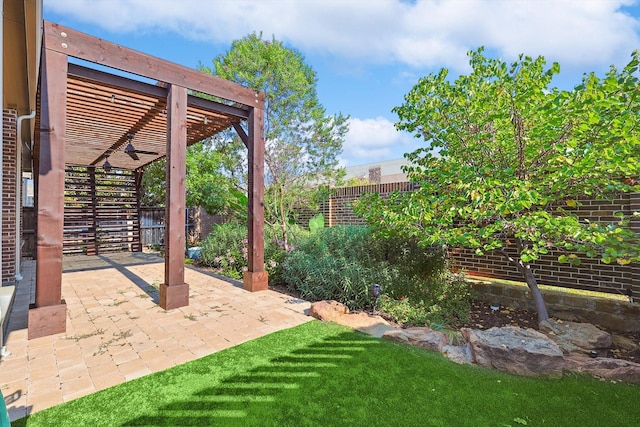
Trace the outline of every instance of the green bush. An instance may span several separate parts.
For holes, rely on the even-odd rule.
[[[370,304],[369,289],[373,283],[387,284],[391,282],[390,278],[383,277],[388,272],[380,262],[376,261],[369,250],[371,236],[367,227],[333,227],[319,230],[300,243],[300,245],[286,257],[283,277],[289,289],[299,291],[303,298],[313,300],[334,299],[344,303],[352,308],[362,308]]]
[[[454,323],[468,321],[470,309],[470,287],[462,275],[451,273],[446,271],[441,273],[438,279],[432,281],[432,288],[429,293],[430,297],[416,300],[409,297],[402,296],[396,299],[385,294],[380,297],[377,303],[377,309],[395,321],[408,326],[421,326],[428,325],[432,327],[445,326]]]
[[[469,292],[466,284],[448,273],[445,254],[441,248],[434,247],[422,248],[415,243],[395,238],[381,238],[374,236],[367,226],[344,226],[320,230],[301,242],[297,249],[287,255],[282,273],[289,290],[298,290],[303,298],[311,300],[335,299],[354,309],[363,309],[373,306],[370,291],[372,284],[380,284],[388,301],[402,301],[397,312],[404,307],[411,307],[412,315],[398,320],[402,323],[424,324],[428,321],[439,321],[449,323],[448,318],[462,318],[469,310]],[[393,311],[391,303],[385,306]]]
[[[202,243],[202,248],[199,261],[201,265],[212,268],[217,273],[235,279],[241,279],[247,268],[247,259],[248,249],[247,228],[245,224],[231,223],[226,223],[215,226],[207,237]],[[265,268],[269,274],[269,283],[273,285],[283,284],[281,277],[282,263],[286,255],[284,250],[275,230],[267,226],[264,233],[265,237],[264,247],[265,257]],[[300,227],[294,226],[291,231],[291,241],[294,248],[298,240],[307,236],[310,232],[302,230]]]
[[[243,272],[247,266],[247,230],[246,225],[234,223],[217,224],[202,243],[202,247],[199,261],[202,265],[213,268],[216,273],[235,279],[241,279]]]

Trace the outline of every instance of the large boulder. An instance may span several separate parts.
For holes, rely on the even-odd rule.
[[[500,328],[495,327],[485,330],[462,328],[462,334],[470,345],[474,361],[478,365],[518,375],[528,376],[561,377],[564,366],[564,358],[561,350],[556,343],[543,334],[531,329],[525,329],[509,326]]]
[[[586,373],[595,377],[626,382],[631,383],[640,384],[640,364],[620,359],[606,358],[597,357],[593,358],[582,356],[567,356],[565,359],[565,369],[574,372]]]
[[[382,338],[427,349],[440,352],[444,346],[449,343],[448,337],[444,334],[433,330],[427,327],[412,327],[414,328],[400,329],[395,329],[387,331],[382,337]]]
[[[320,320],[325,321],[333,321],[343,315],[349,313],[349,308],[345,305],[336,301],[332,300],[325,300],[312,303],[309,310],[310,315]]]
[[[470,343],[465,343],[467,344],[457,346],[451,345],[447,345],[443,346],[442,350],[442,354],[447,358],[452,361],[459,364],[473,364],[473,356]]]
[[[593,351],[599,354],[605,354],[612,344],[612,338],[610,334],[601,330],[589,323],[568,322],[552,319],[548,319],[539,323],[541,333],[545,333],[548,337],[555,341],[565,354],[574,355],[591,355]]]
[[[348,307],[341,303],[333,301],[321,301],[311,304],[310,311],[310,315],[318,319],[325,321],[331,321],[357,330],[379,338],[386,332],[395,328],[391,325],[383,318],[377,315],[372,315],[362,312],[354,313],[350,313]]]

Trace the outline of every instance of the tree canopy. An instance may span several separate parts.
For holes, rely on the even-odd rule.
[[[347,130],[347,117],[340,114],[328,115],[318,100],[316,89],[317,79],[315,72],[305,63],[304,58],[299,51],[285,46],[274,38],[264,41],[261,34],[254,33],[233,42],[230,49],[213,60],[213,68],[200,66],[201,70],[266,93],[264,117],[265,137],[265,220],[280,227],[284,244],[287,245],[289,224],[296,209],[313,204],[316,185],[330,182],[339,177],[338,156],[341,152],[343,140]]]
[[[486,57],[481,48],[469,53],[472,72],[450,81],[447,68],[422,78],[405,97],[404,104],[393,109],[400,119],[395,126],[425,140],[426,146],[406,155],[411,164],[405,170],[411,181],[420,184],[417,192],[397,193],[385,201],[375,195],[362,199],[355,209],[380,231],[414,238],[426,245],[435,243],[473,249],[479,255],[496,252],[518,269],[531,289],[540,321],[549,317],[530,264],[552,250],[560,251],[559,262],[579,263],[578,252],[605,261],[626,264],[640,259],[639,235],[628,228],[630,217],[623,212],[615,212],[616,222],[597,222],[580,219],[573,209],[586,197],[608,200],[617,194],[640,190],[640,110],[638,77],[639,51],[633,52],[630,63],[620,71],[613,67],[601,78],[592,73],[584,75],[582,82],[569,91],[552,87],[552,79],[561,69],[556,62],[547,67],[544,57],[533,58],[522,55],[512,63]]]
[[[186,195],[186,206],[191,207],[202,207],[210,214],[227,214],[241,217],[246,215],[246,206],[247,200],[246,191],[242,186],[243,180],[229,172],[234,157],[229,155],[226,145],[219,141],[216,137],[188,147],[186,154],[186,175],[185,179]],[[165,172],[166,163],[165,158],[148,165],[143,175],[142,190],[142,204],[146,206],[165,206],[166,179]]]

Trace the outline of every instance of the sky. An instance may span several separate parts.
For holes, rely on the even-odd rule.
[[[195,69],[199,64],[212,65],[213,58],[228,51],[232,42],[254,32],[261,33],[266,40],[273,37],[301,53],[318,76],[317,96],[328,114],[342,113],[350,116],[350,126],[340,159],[345,167],[402,158],[403,154],[424,146],[425,142],[393,128],[397,117],[392,111],[393,107],[402,105],[405,96],[421,77],[447,67],[452,78],[470,71],[466,53],[483,45],[487,55],[513,62],[521,52],[532,57],[543,55],[549,63],[558,61],[562,71],[553,84],[563,89],[570,89],[579,83],[584,73],[592,71],[601,76],[613,65],[624,67],[633,49],[640,49],[640,0],[44,0],[44,19]]]

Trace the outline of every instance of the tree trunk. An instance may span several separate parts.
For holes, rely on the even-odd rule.
[[[538,316],[538,323],[548,319],[549,317],[546,306],[539,288],[538,289],[537,281],[533,273],[530,268],[530,265],[524,263],[520,260],[518,260],[518,268],[524,277],[527,284],[531,292],[534,302]]]

